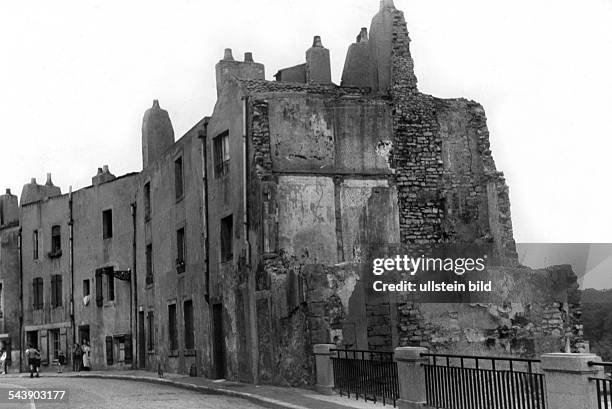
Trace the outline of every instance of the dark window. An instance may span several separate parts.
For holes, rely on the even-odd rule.
[[[54,225],[56,226],[52,226],[51,243],[51,253],[54,255],[58,255],[61,251],[61,227],[58,225]]]
[[[113,337],[111,336],[106,336],[105,340],[106,352],[106,361],[107,365],[113,365]]]
[[[152,248],[152,244],[148,244],[146,247],[146,283],[149,284],[153,282],[153,261]]]
[[[177,242],[177,263],[184,263],[185,257],[185,229],[183,228],[179,228],[181,229],[178,229],[176,234]]]
[[[33,233],[33,243],[32,241],[33,249],[33,259],[38,259],[39,255],[39,235],[38,230],[34,230]]]
[[[146,182],[144,186],[144,214],[145,220],[149,220],[151,215],[151,195],[150,182]]]
[[[33,279],[32,296],[33,294],[33,307],[35,310],[43,308],[43,277],[37,277]]]
[[[233,224],[232,215],[229,215],[221,220],[220,244],[221,250],[221,262],[231,261],[233,257]]]
[[[96,300],[96,304],[98,307],[102,307],[103,303],[103,299],[102,276],[103,271],[104,270],[100,269],[96,271],[95,280]]]
[[[155,338],[154,333],[155,329],[154,324],[154,312],[150,310],[147,314],[148,339],[147,345],[147,349],[150,351],[154,350],[154,344]]]
[[[62,306],[62,275],[56,274],[51,276],[51,304],[53,308],[57,307]]]
[[[109,209],[108,210],[104,210],[102,213],[103,225],[103,239],[105,239],[112,238],[113,234],[113,224],[112,211],[113,210]]]
[[[182,198],[183,194],[184,181],[183,178],[183,164],[182,157],[180,157],[175,160],[175,195],[177,199]]]
[[[91,295],[90,294],[90,280],[88,279],[84,280],[83,281],[83,297]]]
[[[216,178],[218,178],[229,173],[230,156],[229,145],[229,132],[225,131],[213,139],[213,152],[214,156],[213,160],[215,172],[214,173]]]
[[[169,350],[178,350],[178,342],[176,320],[176,304],[168,304],[168,324]]]
[[[107,288],[108,300],[112,301],[113,300],[115,299],[115,283],[113,271],[113,270],[112,266],[107,272]]]
[[[189,300],[184,302],[183,315],[184,313],[184,325],[185,349],[193,349],[195,344],[194,339],[194,333],[193,310],[193,304],[191,300]]]

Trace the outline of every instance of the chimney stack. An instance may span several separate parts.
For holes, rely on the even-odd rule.
[[[174,133],[171,121],[167,111],[160,108],[159,102],[157,99],[153,101],[152,107],[145,112],[142,124],[142,148],[143,170],[156,160],[170,147],[174,144]]]
[[[330,55],[329,50],[323,46],[320,36],[314,36],[312,47],[306,51],[306,82],[310,84],[331,84],[331,76]]]
[[[241,79],[253,80],[257,79],[264,80],[265,78],[264,64],[254,62],[252,52],[245,52],[244,57],[244,61],[238,61],[234,60],[231,48],[225,48],[223,59],[218,62],[215,67],[216,75],[217,97],[221,95],[222,90],[228,80],[233,77]]]

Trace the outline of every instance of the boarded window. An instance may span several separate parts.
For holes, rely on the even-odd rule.
[[[233,224],[232,215],[229,215],[221,220],[220,239],[221,262],[231,261],[233,257]]]
[[[183,178],[183,164],[182,157],[180,157],[175,160],[175,194],[177,199],[182,198],[183,194],[184,181]]]
[[[168,333],[169,349],[172,351],[178,349],[178,341],[177,343],[178,338],[176,322],[176,304],[168,304]]]
[[[32,291],[33,299],[33,307],[35,310],[43,308],[43,281],[42,277],[37,277],[33,279]]]
[[[151,195],[150,182],[146,182],[144,186],[144,214],[145,220],[149,220],[151,216]]]
[[[185,349],[194,349],[194,337],[195,339],[194,329],[193,304],[191,300],[184,301],[183,315],[184,313],[184,329]]]
[[[154,343],[155,339],[155,335],[154,330],[155,332],[154,321],[154,312],[150,310],[147,314],[147,327],[148,333],[147,344],[147,348],[150,352],[151,351],[155,349],[155,345]]]
[[[54,225],[56,226],[52,226],[51,243],[51,253],[55,255],[57,255],[61,250],[61,227],[58,225]]]
[[[34,230],[33,233],[32,241],[33,251],[33,259],[38,259],[39,255],[39,234],[38,230]]]
[[[51,276],[51,304],[53,308],[57,307],[62,306],[62,275],[56,274]]]
[[[113,365],[113,337],[111,336],[106,336],[105,342],[106,350],[106,361],[107,365]]]
[[[96,304],[98,307],[102,307],[104,298],[103,295],[103,287],[102,274],[102,270],[97,270],[96,273],[95,277],[96,297]]]
[[[229,132],[225,131],[213,139],[214,168],[215,172],[214,173],[216,178],[221,177],[229,173],[230,158],[229,141]]]
[[[103,231],[103,239],[105,239],[112,238],[113,234],[113,222],[112,211],[113,210],[109,209],[108,210],[104,210],[102,213]]]

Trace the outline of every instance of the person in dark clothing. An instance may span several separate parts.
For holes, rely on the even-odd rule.
[[[72,358],[73,356],[73,371],[77,371],[75,372],[81,371],[82,363],[82,351],[81,346],[77,343],[75,343],[73,347]]]
[[[63,373],[63,368],[66,363],[66,357],[63,351],[61,349],[58,353],[58,358],[57,356],[58,364],[58,373]]]
[[[39,370],[41,357],[40,353],[36,348],[31,345],[30,344],[25,353],[27,358],[30,369],[30,378],[33,378],[35,372],[37,377],[39,377]]]

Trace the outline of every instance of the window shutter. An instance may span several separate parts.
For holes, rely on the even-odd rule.
[[[62,293],[62,277],[61,275],[57,275],[56,282],[56,306],[61,306],[63,305],[62,298],[63,294]]]
[[[103,296],[102,275],[102,270],[96,270],[95,280],[96,286],[96,304],[98,307],[102,307],[103,303]]]
[[[106,357],[107,365],[113,365],[113,337],[111,336],[107,336],[106,339]]]
[[[41,309],[44,307],[44,298],[43,293],[44,295],[43,288],[43,279],[44,278],[40,277],[38,279],[38,308]]]
[[[51,304],[53,308],[57,306],[57,275],[52,275],[51,278]]]
[[[127,363],[132,363],[133,356],[132,353],[132,338],[131,334],[126,334],[124,337],[124,361],[127,365]]]
[[[32,284],[33,303],[33,307],[34,309],[38,309],[38,279],[36,278],[34,278]]]

